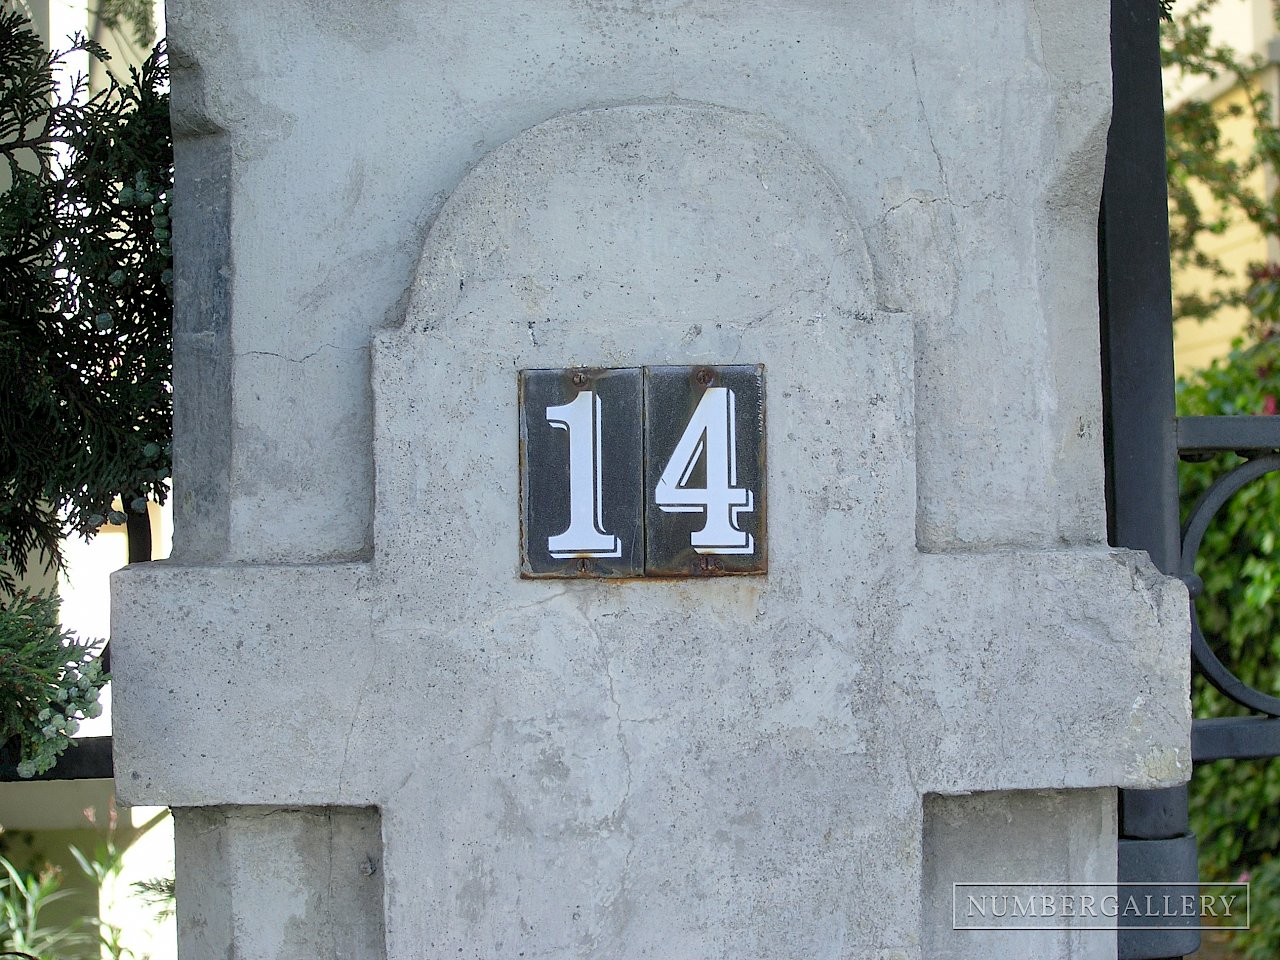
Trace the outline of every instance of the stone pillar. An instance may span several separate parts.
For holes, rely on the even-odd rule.
[[[115,582],[116,770],[123,799],[178,807],[180,892],[179,913],[182,957],[725,958],[1114,958],[1114,936],[1104,932],[958,933],[950,929],[953,882],[1114,880],[1116,788],[1178,784],[1189,771],[1185,592],[1138,555],[1105,546],[1094,241],[1110,90],[1106,2],[671,3],[660,0],[498,3],[171,0],[179,231],[175,559],[122,573]],[[530,580],[520,578],[517,374],[522,369],[764,363],[767,373],[768,574],[704,579]]]

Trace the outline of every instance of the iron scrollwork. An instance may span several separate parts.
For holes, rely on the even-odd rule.
[[[1249,484],[1272,472],[1280,471],[1280,453],[1270,453],[1248,459],[1217,479],[1204,494],[1191,511],[1182,532],[1182,577],[1188,585],[1191,595],[1191,644],[1193,657],[1206,679],[1229,699],[1252,710],[1274,717],[1280,717],[1280,698],[1260,691],[1241,680],[1220,659],[1205,638],[1196,613],[1194,600],[1203,590],[1203,583],[1194,571],[1195,560],[1206,530],[1218,512],[1234,494]]]

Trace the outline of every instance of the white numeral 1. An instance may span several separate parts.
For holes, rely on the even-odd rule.
[[[703,527],[691,534],[691,545],[699,554],[749,554],[754,552],[754,537],[737,527],[738,514],[753,511],[753,494],[749,489],[737,487],[737,463],[734,391],[723,387],[711,387],[705,391],[658,481],[655,492],[655,504],[665,512],[705,512],[706,521]],[[700,457],[705,455],[706,485],[701,489],[685,485]]]
[[[620,557],[622,552],[621,539],[603,531],[602,504],[601,421],[600,400],[593,391],[582,391],[569,403],[546,408],[545,417],[552,427],[567,430],[569,443],[569,479],[570,523],[565,532],[548,537],[548,551],[556,559],[579,557]]]

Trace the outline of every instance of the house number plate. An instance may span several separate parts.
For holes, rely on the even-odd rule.
[[[527,577],[692,577],[761,573],[766,570],[764,378],[763,365],[527,370],[519,373],[522,574]]]

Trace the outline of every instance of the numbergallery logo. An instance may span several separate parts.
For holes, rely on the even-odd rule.
[[[1220,929],[1249,929],[1249,886],[1248,882],[1202,883],[1115,882],[1111,883],[953,883],[953,930],[1114,930],[1215,928]]]

